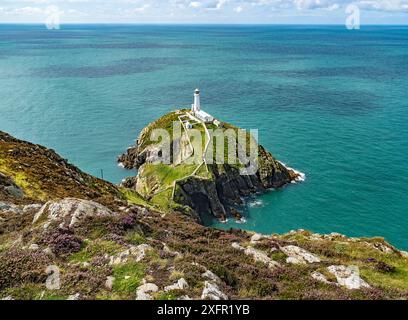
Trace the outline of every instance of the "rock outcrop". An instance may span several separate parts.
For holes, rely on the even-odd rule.
[[[358,267],[353,266],[349,266],[349,267],[341,265],[337,266],[333,265],[327,268],[329,272],[333,274],[337,279],[338,284],[347,288],[351,289],[370,288],[370,285],[365,282],[359,275]]]
[[[43,217],[51,221],[61,221],[61,227],[72,227],[82,220],[87,217],[111,216],[116,214],[106,207],[98,203],[92,201],[70,198],[69,198],[58,201],[51,201],[46,203],[36,214],[33,221],[34,224]]]
[[[0,172],[0,193],[2,193],[6,196],[8,196],[17,198],[21,198],[25,195],[22,189],[14,183],[13,179]]]

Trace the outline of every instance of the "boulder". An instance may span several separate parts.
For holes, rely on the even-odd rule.
[[[98,203],[92,201],[72,198],[68,198],[58,201],[51,201],[46,203],[36,214],[33,221],[33,225],[35,223],[44,216],[51,221],[61,221],[62,227],[73,227],[86,217],[101,216],[112,216],[116,214],[106,207]]]
[[[137,288],[136,299],[137,300],[152,300],[152,296],[150,294],[158,291],[158,287],[156,284],[152,283],[145,283]]]
[[[2,193],[8,196],[10,196],[16,198],[22,198],[24,197],[24,193],[22,189],[17,185],[14,183],[13,179],[0,172],[0,194]]]
[[[291,245],[283,247],[280,247],[280,250],[288,256],[286,260],[287,263],[298,264],[316,263],[321,262],[320,258],[304,249],[296,246]]]
[[[271,269],[276,269],[274,268],[280,267],[280,264],[277,262],[268,257],[268,255],[261,251],[249,246],[249,247],[245,248],[241,246],[237,243],[232,243],[232,247],[238,250],[243,251],[246,255],[251,256],[253,257],[254,261],[259,262],[261,262],[265,264]]]
[[[110,291],[112,290],[115,279],[115,277],[109,276],[108,276],[105,283],[105,288]]]
[[[167,286],[164,289],[164,291],[180,290],[184,290],[188,288],[189,287],[187,282],[184,278],[180,278],[175,284]]]
[[[20,214],[22,213],[22,209],[21,206],[20,206],[13,204],[5,202],[1,202],[0,200],[0,213],[5,212],[5,213],[10,212],[16,214]]]
[[[69,300],[80,300],[80,293],[77,293],[73,295],[71,295],[66,299]]]
[[[254,244],[261,240],[264,237],[260,234],[256,233],[251,237],[251,243]]]
[[[38,250],[39,249],[39,245],[37,244],[31,244],[28,249],[34,251]]]
[[[311,276],[312,278],[320,282],[327,284],[332,284],[334,283],[327,280],[327,278],[321,273],[316,271],[311,274]]]
[[[220,278],[211,271],[207,269],[202,275],[202,277],[217,283],[221,282]]]
[[[221,291],[216,283],[205,281],[204,286],[201,297],[204,300],[228,300],[228,296]]]
[[[128,249],[114,256],[110,256],[110,265],[115,265],[122,264],[128,261],[128,260],[131,256],[137,262],[139,262],[144,259],[145,256],[147,251],[151,249],[151,246],[147,244],[143,244],[136,246],[132,246]]]
[[[354,266],[348,266],[348,267],[341,265],[337,266],[333,265],[327,268],[329,272],[333,274],[336,278],[339,285],[343,286],[349,289],[353,289],[370,288],[370,285],[366,283],[363,279],[360,278],[359,273],[358,267]]]

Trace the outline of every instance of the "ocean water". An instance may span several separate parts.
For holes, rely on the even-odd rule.
[[[249,129],[259,129],[259,141],[280,160],[306,174],[305,182],[274,191],[248,201],[244,224],[211,222],[218,228],[240,227],[264,233],[281,232],[302,228],[324,233],[338,232],[353,236],[381,236],[403,249],[408,248],[408,27],[390,26],[365,26],[359,31],[350,31],[341,26],[156,26],[70,25],[53,31],[39,25],[0,25],[0,129],[22,139],[29,140],[52,148],[85,171],[97,176],[116,182],[134,173],[118,168],[115,158],[132,144],[142,128],[164,113],[191,104],[193,90],[198,86],[202,91],[203,109],[221,119]]]

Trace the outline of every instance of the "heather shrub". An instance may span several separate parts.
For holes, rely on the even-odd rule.
[[[121,218],[121,222],[124,229],[126,231],[135,227],[137,223],[137,220],[136,215],[131,213],[131,214],[126,215],[122,217]]]
[[[59,256],[70,254],[77,252],[81,250],[82,241],[79,237],[75,236],[73,232],[69,230],[63,229],[58,229],[50,233],[46,234],[43,240],[43,243],[49,246],[54,253]]]
[[[65,291],[70,293],[77,292],[81,293],[82,298],[86,299],[87,297],[91,297],[103,289],[105,284],[106,278],[109,274],[110,270],[108,269],[104,270],[102,269],[94,270],[92,269],[84,270],[80,268],[76,268],[62,275],[61,282],[61,286]]]
[[[13,250],[5,251],[0,253],[0,290],[9,287],[23,284],[24,283],[45,283],[47,276],[45,270],[47,266],[51,264],[50,259],[43,253],[39,251],[24,250],[18,249],[11,249]]]
[[[97,216],[95,217],[88,217],[79,225],[75,227],[75,233],[79,235],[93,240],[96,239],[106,238],[108,236],[112,237],[113,234],[120,236],[123,236],[124,232],[124,228],[122,223],[119,217],[109,216]]]

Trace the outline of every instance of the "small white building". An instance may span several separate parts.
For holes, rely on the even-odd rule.
[[[191,112],[193,116],[206,123],[211,123],[214,121],[214,117],[207,113],[202,110],[201,111],[200,100],[200,93],[199,89],[197,89],[195,90],[194,99],[194,104],[192,104]]]

